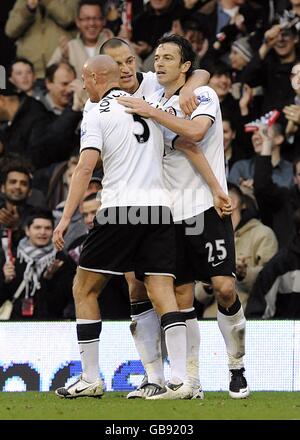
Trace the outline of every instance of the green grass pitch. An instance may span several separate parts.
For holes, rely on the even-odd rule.
[[[0,420],[300,420],[300,392],[252,392],[249,398],[241,400],[233,400],[224,392],[205,392],[205,400],[163,401],[125,400],[125,393],[107,392],[102,399],[80,398],[72,400],[60,399],[52,392],[1,392],[0,397]]]

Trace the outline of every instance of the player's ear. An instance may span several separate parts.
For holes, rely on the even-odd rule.
[[[190,61],[186,61],[186,62],[182,64],[182,73],[186,73],[189,69],[191,67],[191,63]]]

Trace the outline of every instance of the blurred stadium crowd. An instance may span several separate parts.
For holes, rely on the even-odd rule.
[[[178,33],[190,41],[197,56],[195,68],[205,68],[211,73],[210,84],[220,99],[223,118],[225,164],[233,208],[232,218],[236,241],[237,285],[247,318],[300,318],[300,17],[300,0],[249,1],[243,0],[126,0],[1,0],[0,13],[0,115],[0,228],[1,236],[0,259],[0,306],[8,299],[13,299],[14,305],[10,319],[73,319],[75,315],[72,297],[72,283],[81,246],[100,202],[98,193],[101,189],[102,170],[95,171],[84,199],[74,216],[66,237],[66,251],[56,254],[51,241],[54,226],[61,216],[71,177],[78,160],[80,123],[86,98],[81,82],[81,69],[86,59],[99,53],[100,46],[111,37],[117,36],[127,41],[136,55],[138,70],[145,72],[153,70],[154,50],[158,38],[168,33]],[[123,277],[115,277],[108,284],[100,300],[103,319],[128,319],[130,314],[127,286]],[[195,302],[198,318],[215,318],[217,309],[211,286],[198,282],[195,287],[196,298]],[[263,140],[255,129],[257,121],[266,123],[276,116],[276,122],[270,127],[268,148],[263,147]]]

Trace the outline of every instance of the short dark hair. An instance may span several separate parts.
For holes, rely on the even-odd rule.
[[[24,164],[15,162],[16,163],[11,163],[6,164],[6,166],[2,169],[2,173],[1,184],[5,184],[7,180],[8,176],[9,173],[14,172],[18,172],[28,176],[29,186],[30,188],[32,185],[32,171],[29,167]]]
[[[225,63],[221,61],[217,61],[219,62],[211,63],[208,67],[208,69],[211,75],[211,77],[215,75],[225,75],[231,78],[231,68]]]
[[[128,46],[130,48],[129,44],[124,40],[116,37],[114,37],[107,40],[107,41],[103,43],[99,50],[99,53],[100,55],[105,54],[105,50],[111,48],[113,49],[121,46],[124,45]]]
[[[77,7],[77,17],[79,17],[81,9],[84,5],[100,6],[99,7],[103,15],[103,5],[101,4],[101,0],[80,0]]]
[[[46,219],[50,221],[52,225],[52,228],[54,228],[54,218],[52,213],[51,210],[40,208],[35,208],[35,209],[30,212],[30,213],[26,218],[25,222],[25,226],[29,228],[33,223],[35,219],[39,218]]]
[[[52,64],[46,68],[45,74],[45,78],[50,82],[53,82],[55,73],[60,67],[64,66],[68,69],[73,72],[75,77],[77,76],[76,73],[75,69],[71,64],[66,61],[62,61],[57,63]]]
[[[17,57],[9,64],[7,72],[9,78],[11,76],[13,68],[14,65],[18,63],[22,63],[30,66],[32,73],[36,72],[35,71],[33,63],[26,58],[24,57]]]
[[[163,37],[159,39],[156,45],[156,49],[159,45],[170,43],[177,45],[179,47],[181,55],[181,62],[182,64],[190,60],[191,64],[191,65],[187,72],[186,71],[186,76],[189,77],[194,69],[194,64],[196,56],[192,46],[189,41],[185,38],[181,36],[176,34],[171,34],[173,35]]]
[[[300,163],[300,156],[299,156],[295,158],[293,162],[293,172],[294,176],[296,175],[297,171],[297,164]]]
[[[180,18],[180,23],[184,32],[186,32],[189,30],[196,31],[202,34],[205,39],[208,35],[208,31],[207,26],[202,18],[199,14],[193,14],[193,16],[184,17]]]

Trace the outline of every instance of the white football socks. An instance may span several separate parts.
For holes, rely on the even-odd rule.
[[[165,381],[163,367],[161,348],[161,327],[159,318],[153,308],[140,314],[131,316],[132,320],[130,327],[136,348],[147,374],[149,383],[154,383],[160,385],[164,385]]]

